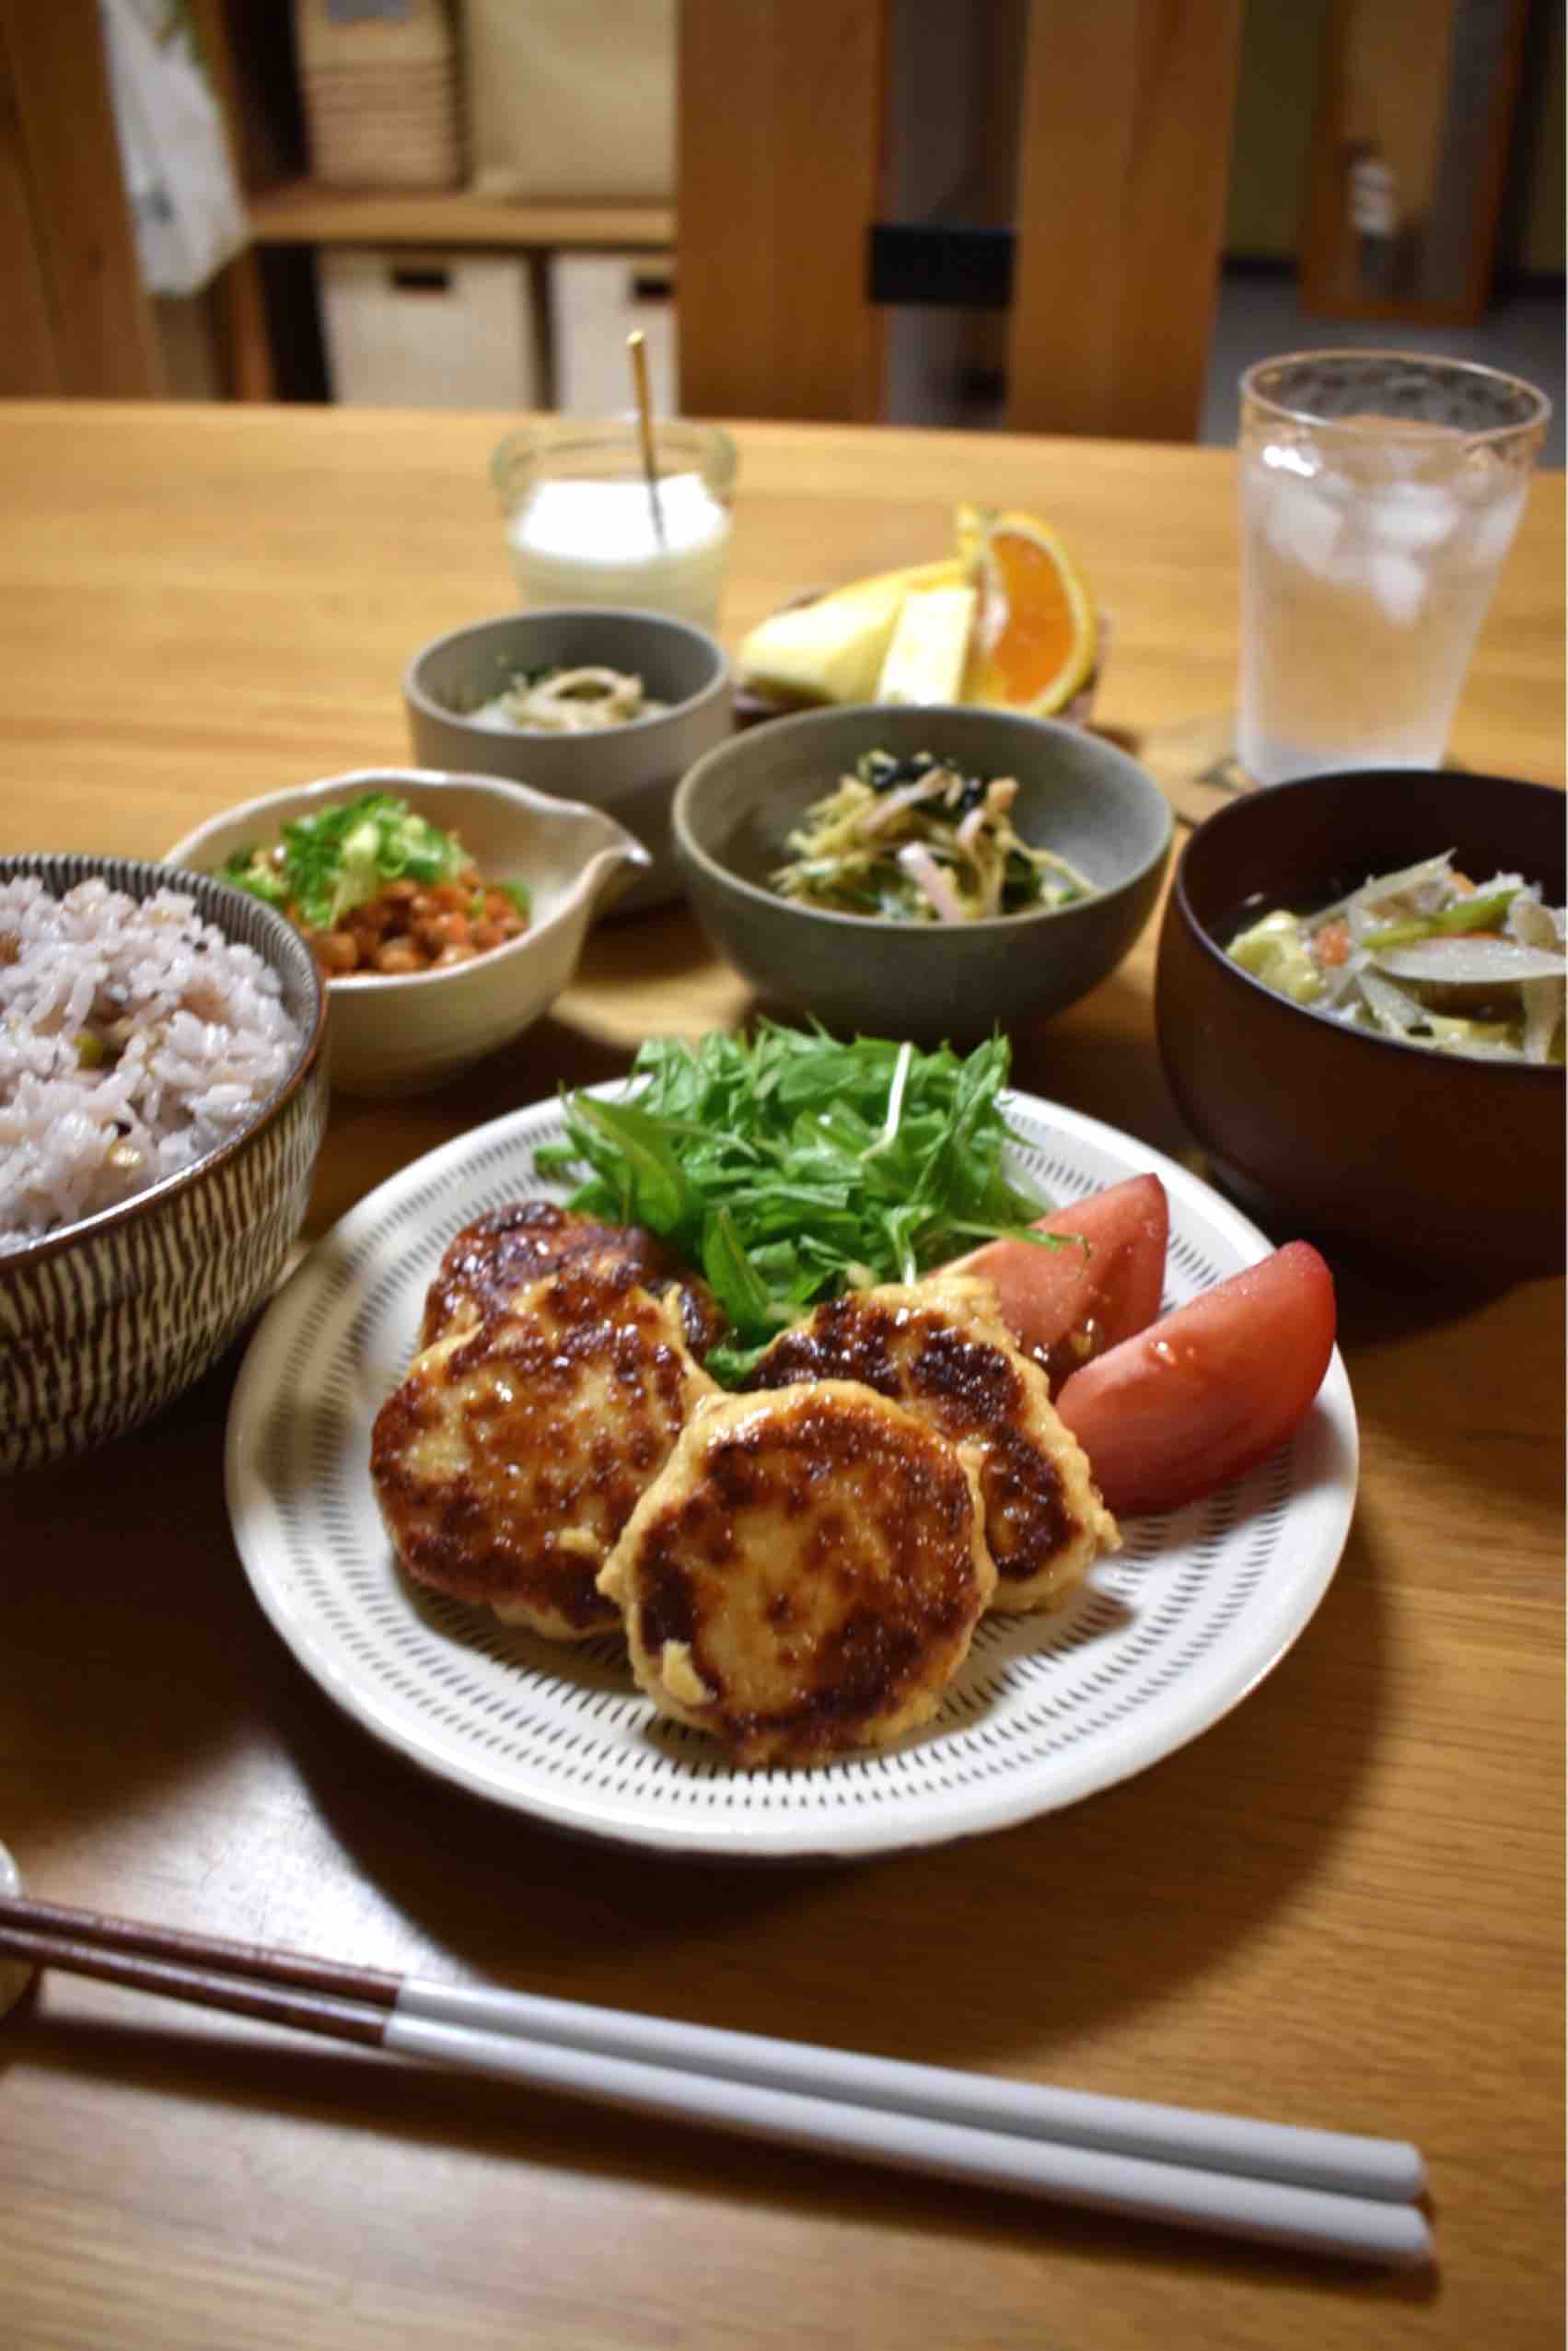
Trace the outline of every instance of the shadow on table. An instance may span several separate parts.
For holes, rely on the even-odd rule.
[[[935,2063],[1005,2067],[1015,2050],[1063,2080],[1093,2069],[1068,2054],[1109,2028],[1148,2037],[1147,2096],[1162,2095],[1158,2010],[1307,1892],[1331,1853],[1375,1746],[1383,1667],[1383,1621],[1375,1555],[1354,1534],[1342,1571],[1297,1647],[1243,1707],[1151,1772],[1067,1811],[962,1845],[868,1863],[778,1868],[683,1863],[571,1842],[435,1782],[378,1751],[291,1667],[273,1719],[342,1851],[451,1968],[569,1997],[625,2001],[628,1955],[636,1961],[639,2007],[732,2027],[845,2043]],[[134,2019],[50,2014],[47,1999],[22,2009],[0,2054],[138,2089],[473,2155],[610,2176],[663,2195],[723,2194],[825,2223],[853,2210],[860,2227],[938,2233],[957,2244],[1016,2246],[1027,2206],[1016,2198],[753,2143],[738,2171],[718,2135],[595,2111],[569,2101],[269,2035],[240,2021],[140,2006]],[[1337,2297],[1423,2303],[1440,2291],[1436,2274],[1384,2272],[1061,2206],[1028,2205],[1028,2242],[1039,2251],[1181,2275],[1215,2271]]]
[[[5,1572],[15,1754],[63,1757],[61,1772],[0,1785],[22,1798],[40,1848],[72,1845],[157,1813],[165,1787],[180,1794],[256,1740],[277,1747],[316,1815],[310,1833],[401,1916],[421,1950],[397,1958],[425,1972],[470,1973],[568,1997],[635,2003],[650,2011],[949,2065],[1026,2066],[1068,2081],[1092,2077],[1094,2042],[1109,2031],[1149,2054],[1142,2095],[1171,2094],[1159,2053],[1161,2008],[1225,1967],[1328,1868],[1374,1755],[1386,1697],[1387,1629],[1375,1530],[1358,1521],[1339,1574],[1295,1649],[1236,1712],[1154,1769],[1072,1810],[967,1843],[870,1862],[772,1867],[678,1862],[575,1842],[423,1775],[340,1717],[270,1633],[235,1561],[222,1493],[222,1434],[234,1368],[230,1361],[152,1428],[97,1460],[19,1484],[21,1542]],[[481,2148],[700,2194],[730,2178],[720,2144],[693,2128],[639,2128],[563,2101],[398,2066],[143,2004],[122,2022],[45,2001],[19,2015],[0,2054],[246,2111],[296,2112],[341,2128]],[[818,2217],[853,2207],[874,2225],[921,2226],[975,2241],[1016,2240],[1016,2203],[839,2164],[755,2147],[731,2194]],[[1243,2271],[1332,2292],[1423,2299],[1433,2285],[1053,2208],[1029,2217],[1034,2240],[1118,2262]],[[115,1539],[72,1548],[68,1577],[49,1569],[60,1523],[98,1519]],[[379,1963],[386,1946],[333,1954]]]
[[[329,1827],[349,1858],[426,1939],[438,1965],[563,1996],[624,2004],[629,1957],[635,1957],[638,2007],[738,2029],[842,2043],[935,2063],[1048,2066],[1056,2049],[1071,2079],[1074,2052],[1108,2027],[1149,2032],[1149,2096],[1161,2095],[1157,2012],[1189,1983],[1215,1973],[1281,1909],[1299,1903],[1326,1868],[1376,1748],[1384,1689],[1384,1615],[1375,1554],[1365,1532],[1353,1532],[1342,1569],[1296,1647],[1243,1706],[1152,1770],[1097,1798],[1015,1829],[936,1849],[862,1862],[776,1865],[683,1861],[576,1842],[438,1784],[367,1745],[297,1676],[278,1726]]]
[[[637,1956],[640,2001],[656,2011],[954,2064],[1046,2060],[1158,2006],[1299,1899],[1328,1859],[1374,1750],[1384,1700],[1384,1613],[1376,1552],[1364,1515],[1317,1617],[1286,1659],[1241,1708],[1153,1771],[1065,1812],[940,1850],[858,1864],[692,1865],[577,1843],[459,1792],[384,1752],[332,1709],[265,1625],[236,1560],[222,1489],[223,1422],[235,1369],[232,1357],[158,1424],[95,1461],[18,1484],[20,1541],[0,1576],[13,1675],[14,1754],[68,1756],[59,1775],[0,1780],[42,1851],[157,1807],[161,1787],[220,1778],[229,1751],[280,1744],[320,1818],[318,1830],[447,1967],[566,1996],[624,2002],[629,1950]],[[1158,2091],[1157,2036],[1151,2037],[1149,2095]],[[50,1572],[57,1550],[71,1559],[68,1576]],[[490,1077],[463,1099],[482,1110]]]
[[[404,1922],[422,1950],[398,1959],[429,1973],[461,1972],[567,1997],[625,2003],[632,1959],[638,2004],[650,2011],[954,2066],[1023,2064],[1069,2081],[1093,2076],[1096,2040],[1114,2030],[1120,2054],[1147,2045],[1147,2097],[1173,2094],[1160,2060],[1161,2008],[1225,1969],[1329,1869],[1375,1756],[1388,1690],[1388,1625],[1375,1523],[1359,1517],[1339,1573],[1295,1648],[1237,1710],[1153,1769],[1071,1810],[967,1843],[868,1862],[776,1867],[686,1863],[574,1842],[420,1774],[338,1715],[262,1621],[235,1559],[222,1493],[222,1430],[238,1358],[232,1357],[158,1424],[99,1459],[21,1484],[21,1541],[0,1577],[13,1672],[8,1711],[17,1755],[69,1755],[56,1780],[33,1773],[25,1796],[41,1845],[107,1833],[257,1738],[279,1747],[318,1816],[315,1832]],[[154,2011],[122,2024],[43,2008],[17,2026],[29,2063],[93,2070],[245,2108],[299,2108],[344,2126],[519,2151],[519,2133],[559,2162],[695,2190],[726,2175],[704,2134],[662,2125],[645,2137],[568,2103],[432,2075]],[[1152,1042],[1120,1033],[1106,983],[1107,1018],[1041,1029],[1019,1052],[1018,1083],[1109,1120],[1135,1094],[1143,1139],[1175,1155],[1184,1145]],[[1016,2231],[1011,2199],[955,2200],[940,2186],[756,2148],[737,2194],[899,2218],[979,2239]],[[431,1142],[568,1083],[622,1072],[626,1057],[549,1021],[430,1105]],[[1051,2240],[1125,2260],[1236,2264],[1365,2295],[1371,2274],[1056,2210]],[[94,1514],[113,1534],[96,1548],[74,1541],[68,1578],[49,1572],[61,1522],[86,1527]],[[1428,2283],[1377,2275],[1376,2292],[1420,2298]],[[378,1963],[386,1948],[335,1954]],[[357,1169],[359,1188],[393,1170]]]

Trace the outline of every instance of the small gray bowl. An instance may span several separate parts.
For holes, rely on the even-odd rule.
[[[728,737],[734,725],[727,658],[715,639],[692,624],[661,614],[597,606],[519,611],[462,627],[429,644],[412,658],[402,685],[415,760],[422,766],[493,775],[605,810],[650,850],[654,866],[619,903],[622,913],[657,904],[679,895],[679,882],[670,840],[670,805],[678,780],[698,758]],[[517,672],[552,666],[605,666],[642,678],[645,694],[668,705],[664,712],[612,728],[577,734],[531,733],[478,725],[469,715],[505,689]]]
[[[673,815],[676,850],[697,915],[712,939],[762,997],[810,1013],[832,1031],[960,1042],[1056,1014],[1091,991],[1127,954],[1153,911],[1172,845],[1172,813],[1158,786],[1132,759],[1079,727],[976,707],[868,705],[802,714],[756,727],[702,758],[678,788]],[[905,755],[927,750],[981,777],[1016,776],[1020,786],[1013,819],[1024,839],[1059,852],[1095,885],[1096,894],[1066,907],[962,924],[915,924],[817,910],[776,895],[767,878],[787,857],[786,838],[807,807],[873,748]]]
[[[306,941],[279,914],[230,885],[161,865],[107,856],[35,854],[0,858],[0,881],[34,875],[54,898],[95,877],[140,902],[165,887],[192,898],[198,914],[231,939],[254,949],[275,972],[302,1039],[285,1077],[235,1135],[129,1198],[0,1254],[0,1474],[82,1453],[148,1420],[204,1374],[269,1298],[305,1220],[328,1111],[324,989]]]

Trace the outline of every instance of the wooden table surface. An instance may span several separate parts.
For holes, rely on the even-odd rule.
[[[1363,1484],[1342,1566],[1299,1644],[1241,1708],[1156,1768],[1071,1810],[950,1849],[842,1867],[696,1868],[584,1846],[466,1797],[381,1752],[296,1669],[253,1602],[229,1537],[220,1466],[233,1358],[151,1427],[86,1462],[16,1481],[0,1498],[0,1828],[36,1893],[255,1939],[902,2055],[1417,2140],[1429,2157],[1439,2264],[1429,2276],[1388,2276],[645,2125],[56,1978],[0,2031],[0,2259],[7,2342],[25,2345],[881,2345],[1533,2346],[1562,2340],[1562,1284],[1457,1297],[1434,1266],[1427,1284],[1341,1275],[1342,1343],[1361,1418]],[[416,645],[513,600],[484,461],[506,418],[325,411],[7,403],[0,419],[0,845],[157,855],[199,818],[267,788],[407,756],[399,678]],[[1115,628],[1098,716],[1134,738],[1230,707],[1237,617],[1231,459],[1219,450],[760,425],[744,427],[726,639],[803,587],[944,553],[960,496],[1049,515],[1076,548]],[[619,1074],[638,1037],[735,1021],[748,1000],[678,910],[601,930],[553,1017],[465,1081],[413,1104],[335,1106],[308,1228],[320,1233],[374,1184],[449,1135],[572,1081]],[[1563,500],[1562,476],[1539,478],[1467,687],[1452,750],[1467,766],[1562,783]],[[1067,1016],[1015,1040],[1016,1080],[1190,1159],[1150,1030],[1154,924],[1118,974]]]

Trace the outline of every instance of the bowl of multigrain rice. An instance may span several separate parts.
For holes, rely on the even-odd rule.
[[[207,1371],[270,1295],[304,1222],[327,1112],[324,988],[307,944],[279,913],[227,885],[150,863],[87,855],[0,856],[0,1475],[83,1452],[148,1420]]]

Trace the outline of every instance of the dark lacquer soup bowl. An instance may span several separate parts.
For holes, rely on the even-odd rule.
[[[1472,1282],[1503,1282],[1562,1269],[1564,1228],[1564,1082],[1563,1066],[1446,1052],[1353,1028],[1275,993],[1225,953],[1236,933],[1268,909],[1311,913],[1366,880],[1445,851],[1475,881],[1511,872],[1540,885],[1546,905],[1561,909],[1564,895],[1564,796],[1539,783],[1450,772],[1367,771],[1319,774],[1239,797],[1193,832],[1178,863],[1157,949],[1156,1019],[1160,1053],[1179,1108],[1208,1157],[1214,1175],[1272,1229],[1297,1232]]]

